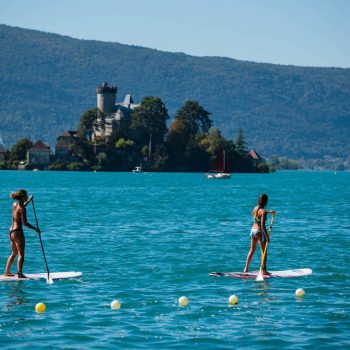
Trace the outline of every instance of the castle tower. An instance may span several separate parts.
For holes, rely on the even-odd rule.
[[[109,86],[105,81],[104,83],[96,88],[97,100],[97,108],[101,111],[107,115],[114,111],[116,99],[117,87],[113,86]]]

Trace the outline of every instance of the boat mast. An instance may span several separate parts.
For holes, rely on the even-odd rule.
[[[223,172],[225,173],[226,172],[225,159],[225,151],[223,148]]]

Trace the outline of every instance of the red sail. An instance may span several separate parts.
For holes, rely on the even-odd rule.
[[[213,163],[213,168],[212,166],[211,172],[220,172],[227,173],[229,172],[225,162],[225,152],[223,148],[221,147],[216,158]]]

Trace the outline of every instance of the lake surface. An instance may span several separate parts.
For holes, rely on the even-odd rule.
[[[271,174],[234,174],[230,180],[206,180],[202,174],[33,172],[0,171],[0,263],[3,269],[10,251],[8,229],[11,223],[11,200],[8,193],[22,187],[35,194],[35,204],[50,271],[83,271],[83,277],[75,280],[62,280],[50,285],[44,281],[25,281],[1,284],[0,349],[34,348],[39,349],[238,349],[322,349],[349,348],[350,310],[350,172],[278,172]],[[279,270],[309,267],[315,272],[310,276],[290,279],[272,279],[261,282],[208,277],[211,271],[242,271],[249,247],[249,233],[252,222],[251,211],[262,191],[270,195],[269,208],[277,211],[268,253],[268,270]],[[24,273],[45,272],[45,265],[37,233],[26,229],[26,260]],[[261,253],[257,250],[250,268],[259,269]],[[240,299],[237,306],[228,306],[228,297],[234,293]],[[46,313],[38,314],[34,310],[37,302],[46,303]],[[184,295],[190,299],[187,307],[178,307],[178,298]],[[112,310],[109,305],[115,298],[123,304],[121,310]],[[296,288],[304,288],[305,298],[295,298]],[[31,205],[27,207],[29,223],[34,223],[33,211]]]

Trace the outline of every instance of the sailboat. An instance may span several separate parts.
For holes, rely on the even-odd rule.
[[[143,173],[143,170],[141,166],[137,166],[131,171],[134,173]]]
[[[214,162],[213,167],[205,176],[209,179],[229,179],[231,176],[231,172],[230,174],[226,165],[225,156],[225,150],[221,146],[218,154]]]

